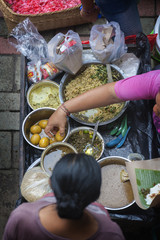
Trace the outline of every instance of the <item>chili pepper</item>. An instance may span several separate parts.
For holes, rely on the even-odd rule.
[[[120,124],[116,125],[114,129],[111,130],[110,135],[115,135],[117,132],[119,128],[119,125]]]
[[[107,147],[111,148],[115,146],[122,140],[123,136],[121,134],[116,138],[114,139],[107,143],[106,142],[106,147]]]
[[[122,133],[123,138],[124,137],[127,131],[127,115],[125,115],[124,120],[124,126],[121,133]]]
[[[125,118],[123,118],[123,119],[118,130],[116,134],[117,136],[121,133],[124,126],[125,120]]]

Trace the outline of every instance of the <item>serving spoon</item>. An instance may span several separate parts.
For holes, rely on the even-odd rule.
[[[93,147],[94,140],[96,136],[98,128],[99,122],[98,120],[95,125],[92,139],[91,144],[87,144],[86,148],[85,153],[89,155],[92,155],[94,150],[94,145]]]
[[[112,75],[111,68],[110,64],[106,64],[108,77],[108,83],[114,82],[113,81]]]

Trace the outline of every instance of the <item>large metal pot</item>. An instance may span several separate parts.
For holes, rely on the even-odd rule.
[[[73,79],[73,75],[66,73],[62,78],[60,84],[59,94],[60,96],[60,102],[62,103],[66,101],[64,93],[64,90],[67,84]],[[99,127],[101,125],[105,125],[110,123],[116,120],[123,114],[126,109],[129,102],[127,100],[124,105],[121,111],[113,118],[106,121],[102,122],[99,123]],[[91,126],[95,126],[95,123],[92,123],[86,120],[87,119],[83,120],[82,119],[78,117],[73,114],[71,114],[71,117],[76,121],[82,124],[88,125]],[[74,77],[75,77],[85,70],[86,68],[92,64],[101,64],[102,66],[102,63],[98,61],[93,61],[91,62],[85,62],[81,68],[78,72]],[[115,69],[120,75],[122,80],[123,78],[124,80],[124,75],[121,69],[115,65],[112,65],[111,63],[111,69]],[[94,113],[94,109],[88,111],[89,115],[93,113],[92,112]]]
[[[102,181],[101,194],[99,199],[98,200],[100,203],[104,205],[106,209],[111,210],[121,210],[125,209],[129,207],[135,203],[134,197],[131,184],[130,185],[130,181],[122,182],[120,177],[120,173],[121,169],[125,168],[125,163],[131,161],[126,158],[118,156],[109,156],[98,160],[99,165],[100,164],[102,171]],[[104,202],[108,202],[105,205]]]

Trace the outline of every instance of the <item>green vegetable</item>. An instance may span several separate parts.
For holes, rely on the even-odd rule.
[[[87,130],[82,131],[85,133],[83,134],[86,134],[90,132]]]
[[[93,138],[93,134],[89,134],[89,138],[92,139]]]
[[[115,135],[117,132],[119,128],[119,125],[116,125],[114,129],[111,130],[110,135]]]
[[[121,133],[124,126],[125,121],[125,117],[124,117],[117,132],[116,134],[117,136]]]
[[[127,115],[125,115],[124,122],[125,120],[124,125],[124,126],[121,133],[122,133],[123,138],[124,137],[127,131]]]

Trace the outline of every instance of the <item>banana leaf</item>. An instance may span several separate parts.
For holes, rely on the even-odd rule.
[[[135,170],[137,186],[138,188],[138,192],[141,203],[145,208],[148,208],[150,206],[146,204],[145,197],[146,197],[144,193],[145,192],[149,192],[150,188],[151,188],[157,184],[160,183],[160,171],[157,170],[141,169],[136,168]]]

